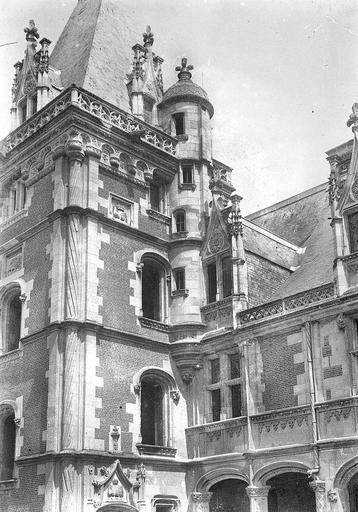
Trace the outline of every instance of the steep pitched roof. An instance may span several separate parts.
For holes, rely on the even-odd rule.
[[[328,201],[326,192],[328,185],[325,183],[303,192],[271,206],[249,215],[246,218],[252,222],[285,239],[292,243],[300,246],[305,245],[305,241],[309,238],[316,226],[324,216],[326,219],[329,215]]]
[[[247,217],[250,221],[284,238],[305,248],[305,252],[301,257],[299,267],[275,293],[271,300],[289,296],[333,282],[334,241],[329,219],[330,215],[330,210],[327,195],[327,184],[323,184],[253,214]]]
[[[127,2],[115,0],[83,0],[76,5],[50,57],[50,65],[61,71],[62,84],[65,88],[73,84],[83,88],[93,93],[125,110],[129,111],[129,101],[126,84],[126,74],[130,72],[133,59],[132,46],[143,39],[134,30],[134,8]]]

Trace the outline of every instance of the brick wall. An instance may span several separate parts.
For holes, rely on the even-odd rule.
[[[255,254],[246,251],[246,257],[248,272],[249,298],[249,303],[250,307],[269,301],[272,296],[281,284],[284,283],[291,273],[290,271],[267,260]]]
[[[265,385],[265,390],[263,393],[263,404],[266,410],[272,410],[299,405],[298,396],[297,392],[295,388],[298,383],[297,377],[305,373],[305,367],[302,361],[296,363],[295,355],[301,354],[303,350],[301,342],[289,344],[288,336],[284,334],[279,334],[272,336],[263,338],[260,344],[263,366],[263,381]]]

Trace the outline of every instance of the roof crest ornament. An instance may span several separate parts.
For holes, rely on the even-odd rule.
[[[39,35],[37,27],[36,28],[34,20],[29,20],[29,27],[24,28],[24,32],[26,33],[26,39],[29,43],[30,42],[37,44],[36,38],[37,40],[39,37]]]
[[[192,76],[191,72],[190,71],[194,69],[193,65],[189,64],[188,66],[187,63],[187,59],[188,58],[184,57],[181,60],[181,66],[177,66],[174,70],[179,71],[178,76],[179,80],[190,80]]]
[[[154,42],[154,34],[152,33],[150,25],[147,25],[146,30],[143,34],[143,36],[144,46],[147,48],[152,46]]]

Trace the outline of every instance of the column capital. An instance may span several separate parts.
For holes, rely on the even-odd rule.
[[[64,145],[62,144],[60,144],[53,149],[52,156],[53,161],[55,161],[57,159],[66,155],[66,150]]]
[[[319,480],[318,479],[309,483],[310,486],[315,493],[325,493],[326,488],[326,484],[325,481]]]
[[[72,161],[78,161],[82,162],[85,154],[84,153],[82,140],[77,136],[75,136],[68,140],[68,141],[66,145],[66,152],[71,162]]]
[[[102,153],[100,148],[92,144],[87,144],[86,149],[86,155],[87,155],[94,158],[100,159],[101,157],[101,153]]]
[[[212,494],[212,492],[193,492],[191,495],[192,501],[195,502],[204,502],[208,503],[210,501]]]
[[[246,492],[250,499],[251,498],[260,498],[267,497],[270,489],[272,487],[268,486],[262,486],[258,487],[254,486],[247,486],[246,488]]]

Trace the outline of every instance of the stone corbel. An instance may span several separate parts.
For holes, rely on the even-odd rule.
[[[109,157],[109,159],[110,165],[116,169],[118,169],[120,164],[120,160],[119,156],[114,153],[112,153]]]
[[[154,181],[153,180],[153,178],[154,168],[149,168],[143,171],[145,181],[150,182]]]
[[[71,161],[77,161],[82,162],[84,158],[85,154],[83,148],[83,143],[79,135],[75,135],[75,136],[68,140],[66,146],[66,153]]]
[[[136,266],[136,272],[139,274],[141,274],[143,270],[144,266],[144,263],[137,263]]]
[[[177,405],[180,399],[180,394],[178,390],[171,390],[170,392],[170,396],[174,403]]]
[[[337,315],[336,320],[337,325],[339,329],[344,331],[346,327],[345,315],[342,313],[341,313]]]
[[[94,158],[100,159],[101,157],[101,149],[93,144],[87,144],[86,147],[86,155],[87,155]]]
[[[338,500],[338,494],[336,489],[332,489],[328,492],[327,497],[328,495],[328,501],[332,503],[336,503]]]

